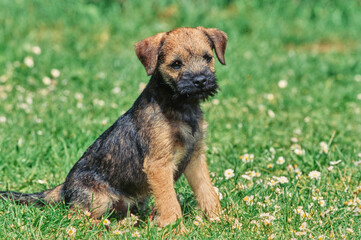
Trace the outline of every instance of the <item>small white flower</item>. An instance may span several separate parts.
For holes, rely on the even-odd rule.
[[[250,181],[251,179],[252,181],[252,177],[248,175],[245,174],[241,176],[243,178]]]
[[[233,169],[228,169],[224,171],[224,175],[226,180],[227,180],[235,176],[234,171]]]
[[[319,205],[322,207],[326,206],[326,204],[325,200],[322,199],[318,201]]]
[[[193,223],[195,226],[199,226],[201,223],[198,221],[194,220]]]
[[[50,78],[46,76],[47,77],[43,77],[42,82],[46,85],[50,85],[51,83],[51,79]]]
[[[140,237],[141,236],[139,232],[137,231],[134,232],[134,234],[133,232],[131,236],[134,237]]]
[[[85,216],[90,217],[91,215],[91,213],[89,211],[85,210],[84,213]]]
[[[53,78],[58,78],[60,75],[60,71],[57,69],[51,69],[51,74]]]
[[[267,112],[270,118],[274,118],[275,117],[275,113],[271,110],[268,110]]]
[[[117,94],[119,94],[121,91],[120,87],[115,87],[114,89],[113,87],[112,93]]]
[[[289,181],[287,177],[283,176],[279,177],[277,177],[278,182],[282,184],[288,183]]]
[[[285,160],[283,156],[282,156],[278,157],[278,158],[276,162],[278,165],[281,165],[285,163]]]
[[[118,230],[114,230],[113,233],[113,234],[118,235],[122,235],[122,232]]]
[[[220,101],[217,99],[213,99],[212,102],[212,104],[217,105],[219,105]]]
[[[32,57],[31,56],[27,56],[26,58],[25,56],[24,62],[26,66],[30,68],[34,67],[34,61]]]
[[[305,222],[303,222],[299,228],[301,231],[307,229],[307,223]]]
[[[332,161],[331,160],[330,165],[335,165],[339,164],[342,160],[338,160],[336,161]]]
[[[357,94],[357,99],[360,100],[361,100],[361,93]]]
[[[33,46],[32,48],[32,52],[37,55],[40,55],[41,53],[41,48],[38,46]]]
[[[321,178],[321,173],[318,171],[312,171],[309,173],[309,177],[312,179],[317,179],[317,180]]]
[[[357,82],[361,82],[361,75],[360,74],[356,74],[354,77],[354,80]]]
[[[76,233],[76,229],[74,227],[70,226],[66,229],[67,234],[70,236],[74,236]]]
[[[266,184],[270,186],[274,186],[279,182],[277,180],[271,179],[270,181],[266,183]]]
[[[254,159],[254,155],[252,154],[244,154],[244,155],[240,157],[244,163],[252,162]]]
[[[294,148],[294,153],[297,155],[305,155],[305,150],[304,149],[296,148],[295,150]]]
[[[287,80],[280,80],[278,83],[279,88],[286,88],[288,84]]]
[[[5,123],[7,120],[5,116],[0,116],[0,123]]]
[[[354,232],[352,228],[346,228],[346,231],[349,233],[353,233]]]
[[[325,142],[321,142],[320,144],[321,152],[326,153],[327,154],[329,150],[328,144]]]
[[[332,171],[334,167],[333,166],[329,166],[331,167],[328,167],[328,171],[332,172],[330,171]]]
[[[105,226],[109,226],[111,224],[110,220],[106,219],[105,218],[102,222]]]
[[[354,162],[354,165],[357,166],[361,164],[361,160],[359,161]]]

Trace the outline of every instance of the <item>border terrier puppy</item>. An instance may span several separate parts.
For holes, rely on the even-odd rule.
[[[89,211],[92,218],[98,218],[108,211],[114,210],[123,213],[138,202],[143,202],[152,192],[155,197],[158,225],[162,227],[182,217],[182,211],[175,192],[174,184],[183,172],[193,191],[201,209],[210,217],[215,217],[221,210],[219,201],[210,179],[205,157],[205,137],[207,125],[200,110],[200,102],[215,94],[218,88],[215,75],[213,49],[221,64],[225,64],[224,54],[226,49],[227,35],[222,31],[212,28],[196,27],[198,28],[179,28],[166,33],[159,33],[135,44],[135,52],[151,78],[146,87],[130,109],[123,115],[92,144],[69,172],[64,183],[52,189],[32,194],[25,194],[14,192],[0,192],[0,196],[5,199],[12,199],[20,203],[40,205],[64,201],[68,205]]]

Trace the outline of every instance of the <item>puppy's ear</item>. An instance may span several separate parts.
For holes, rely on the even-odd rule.
[[[165,35],[165,33],[159,33],[151,37],[145,39],[136,43],[134,48],[137,56],[145,68],[148,76],[152,74],[153,74],[154,70],[155,70],[158,58],[159,50],[160,47]]]
[[[225,65],[225,56],[224,58],[226,46],[228,37],[227,37],[226,33],[215,28],[210,28],[198,27],[198,29],[202,30],[207,36],[211,41],[213,45],[212,47],[215,49],[216,55],[218,59],[221,64]]]

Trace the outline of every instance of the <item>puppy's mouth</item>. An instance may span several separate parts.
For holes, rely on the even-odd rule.
[[[215,75],[210,71],[204,71],[197,74],[190,72],[185,72],[177,83],[175,87],[176,91],[174,98],[188,100],[201,100],[205,101],[210,97],[212,97],[218,92],[219,88],[217,84]]]

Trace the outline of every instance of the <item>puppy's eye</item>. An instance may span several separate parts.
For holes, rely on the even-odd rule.
[[[202,57],[207,61],[207,63],[211,62],[212,58],[212,56],[208,54],[206,54]]]
[[[170,64],[170,68],[171,66],[172,68],[177,70],[181,68],[183,64],[180,60],[177,60]]]

